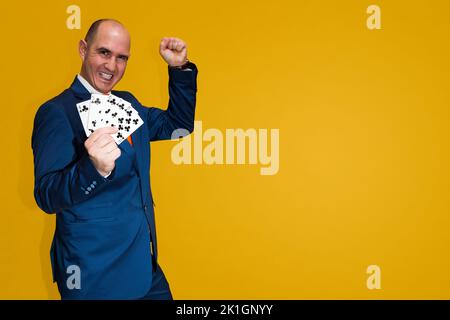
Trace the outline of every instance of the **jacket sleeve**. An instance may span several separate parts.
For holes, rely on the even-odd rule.
[[[191,71],[178,70],[169,68],[169,101],[167,110],[163,110],[158,108],[147,108],[147,123],[149,135],[149,141],[164,140],[171,139],[175,129],[182,133],[175,138],[186,135],[192,132],[194,128],[194,121],[196,101],[197,84],[196,82],[198,71],[194,63],[190,63],[189,67]]]
[[[103,178],[94,167],[86,152],[77,154],[74,142],[75,138],[62,106],[52,103],[46,103],[40,107],[35,116],[32,140],[32,145],[34,160],[34,173],[35,177],[34,196],[39,207],[47,213],[59,212],[91,197],[101,190],[104,185],[110,181],[111,176],[107,179]]]

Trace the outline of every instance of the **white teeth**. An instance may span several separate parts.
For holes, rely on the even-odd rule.
[[[105,79],[108,80],[110,80],[112,78],[112,74],[108,74],[101,72],[99,72],[100,76]]]

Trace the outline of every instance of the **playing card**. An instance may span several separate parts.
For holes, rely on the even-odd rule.
[[[115,134],[113,136],[117,144],[119,144],[140,127],[143,123],[143,121],[140,117],[138,113],[132,106],[130,103],[118,97],[113,96],[116,104],[118,113],[117,122],[117,127],[119,131]]]
[[[91,96],[88,123],[88,130],[96,130],[96,129],[108,126],[115,126],[114,120],[117,115],[114,111],[115,107],[110,101],[110,95],[96,94],[92,94]]]
[[[82,124],[86,134],[86,136],[88,136],[92,133],[88,130],[88,125],[87,127],[89,115],[90,100],[86,100],[88,101],[84,101],[77,104],[77,108]]]
[[[111,103],[112,103],[117,106],[120,110],[125,110],[131,107],[131,103],[121,98],[111,94]]]

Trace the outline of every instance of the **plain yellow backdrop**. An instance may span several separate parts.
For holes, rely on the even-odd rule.
[[[158,52],[159,40],[165,36],[176,36],[187,41],[189,58],[199,67],[197,118],[206,128],[280,129],[280,171],[274,176],[259,175],[260,165],[173,165],[170,156],[175,141],[152,143],[152,187],[155,199],[160,261],[176,299],[382,299],[450,298],[450,182],[449,71],[450,2],[446,0],[422,1],[370,1],[356,0],[334,1],[237,1],[51,1],[9,1],[2,4],[0,78],[2,91],[1,146],[0,299],[59,299],[56,285],[51,283],[49,251],[56,216],[40,212],[33,199],[33,164],[31,137],[34,114],[40,105],[69,86],[81,66],[76,46],[94,20],[107,17],[119,19],[127,26],[132,36],[132,55],[125,76],[117,88],[132,91],[144,105],[166,108],[168,99],[167,84],[167,67]],[[368,30],[366,8],[372,4],[380,5],[382,30]],[[81,7],[81,30],[68,30],[66,8],[73,3]],[[381,290],[368,290],[366,268],[373,263],[381,268]]]

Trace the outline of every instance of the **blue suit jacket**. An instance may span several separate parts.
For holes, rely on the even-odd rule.
[[[92,165],[84,146],[86,136],[76,108],[77,103],[90,99],[90,94],[76,77],[70,88],[41,106],[35,116],[32,142],[35,170],[35,181],[34,194],[38,206],[47,213],[56,213],[56,228],[50,254],[54,280],[57,284],[63,299],[129,299],[143,297],[152,285],[152,268],[156,267],[157,248],[154,213],[149,173],[150,165],[150,141],[170,139],[173,131],[181,128],[192,132],[194,124],[197,68],[191,63],[191,71],[169,69],[169,104],[167,110],[143,107],[131,93],[123,91],[111,92],[131,103],[145,123],[132,134],[133,147],[126,141],[120,144],[121,155],[116,161],[115,168],[109,178],[103,178]],[[68,287],[67,282],[73,280],[71,266],[79,267],[81,276],[80,289]],[[153,256],[150,251],[151,243]]]

